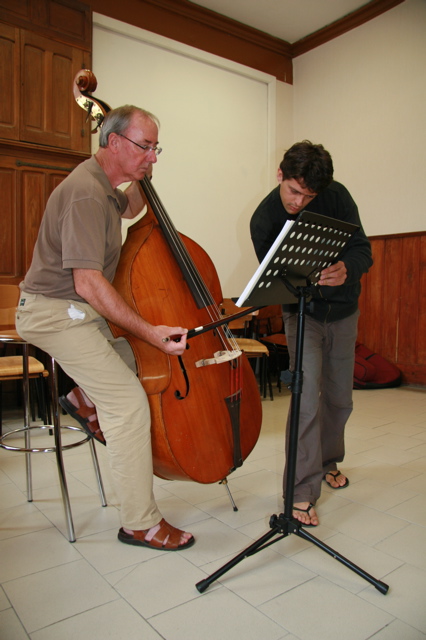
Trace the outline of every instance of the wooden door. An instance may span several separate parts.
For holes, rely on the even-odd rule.
[[[1,221],[2,225],[2,232],[0,236],[0,283],[10,283],[17,284],[22,280],[30,265],[34,246],[47,200],[53,190],[83,158],[54,158],[38,154],[36,162],[33,156],[22,153],[18,157],[14,155],[0,154],[0,192],[2,196]]]
[[[41,36],[32,32],[21,30],[21,76],[22,80],[21,101],[20,140],[24,142],[90,153],[90,138],[85,121],[84,111],[78,108],[73,97],[72,90],[74,77],[83,66],[87,57],[82,50]]]
[[[19,104],[20,72],[19,29],[13,26],[0,23],[0,93],[1,97],[0,102],[0,138],[11,140],[19,140]]]

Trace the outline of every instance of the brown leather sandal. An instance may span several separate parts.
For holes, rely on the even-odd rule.
[[[62,408],[72,417],[79,422],[86,434],[92,437],[104,445],[106,445],[105,439],[99,425],[98,419],[90,421],[88,417],[96,415],[96,407],[90,407],[86,405],[84,397],[80,388],[76,387],[72,390],[79,404],[80,405],[76,406],[70,402],[66,396],[62,396],[59,398],[59,402]]]
[[[184,544],[179,544],[183,531],[174,527],[168,523],[163,518],[160,522],[160,527],[151,540],[147,541],[145,539],[149,529],[136,531],[131,534],[126,533],[122,527],[118,533],[118,539],[124,543],[137,546],[143,546],[166,551],[174,551],[186,549],[194,544],[195,540],[193,536]]]

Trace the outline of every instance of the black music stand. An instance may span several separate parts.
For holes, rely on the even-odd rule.
[[[197,589],[201,594],[215,581],[244,559],[249,557],[291,534],[296,535],[314,544],[373,585],[384,595],[388,592],[389,586],[375,578],[311,534],[304,529],[302,523],[292,516],[297,453],[300,404],[303,382],[302,363],[306,304],[312,293],[312,288],[318,280],[321,270],[337,260],[344,247],[359,227],[310,212],[304,211],[289,226],[284,228],[238,300],[237,305],[269,306],[273,304],[298,302],[298,315],[295,360],[295,366],[290,387],[292,394],[286,482],[286,496],[284,512],[278,516],[272,515],[269,522],[270,530],[264,535],[208,577],[195,584]]]

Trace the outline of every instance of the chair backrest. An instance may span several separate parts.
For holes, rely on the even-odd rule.
[[[254,314],[247,314],[247,315],[229,322],[228,325],[231,331],[240,331],[245,334],[248,328],[249,323]],[[220,306],[221,311],[224,316],[236,314],[244,310],[244,308],[238,307],[235,304],[230,298],[224,298]]]
[[[15,328],[15,312],[19,299],[20,291],[18,285],[0,284],[0,329],[6,330]]]
[[[284,328],[281,305],[272,305],[260,309],[257,317],[253,319],[252,323],[253,331],[257,336],[262,336],[275,334],[284,332]]]

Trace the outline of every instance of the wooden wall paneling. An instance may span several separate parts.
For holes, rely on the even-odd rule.
[[[81,46],[87,49],[91,49],[92,43],[92,31],[91,10],[89,6],[77,0],[48,0],[47,28],[59,38],[77,46]]]
[[[0,191],[2,200],[1,213],[1,223],[2,231],[0,235],[0,274],[10,278],[15,276],[18,271],[19,256],[16,255],[16,249],[18,245],[16,237],[17,228],[15,211],[17,210],[17,196],[16,171],[0,158]]]
[[[51,37],[74,46],[90,50],[92,45],[91,12],[90,6],[77,0],[0,0],[0,19],[25,29],[30,29],[47,37]]]
[[[359,303],[361,313],[359,325],[358,340],[399,367],[403,375],[403,383],[426,386],[426,231],[370,238],[374,261],[372,269],[362,278],[362,291]]]
[[[29,0],[8,0],[0,0],[0,18],[3,20],[14,23],[24,22],[28,24],[31,22],[31,8]]]
[[[11,26],[0,23],[0,90],[1,94],[0,105],[0,137],[9,139],[19,140],[19,100],[20,72],[19,59],[20,55],[19,48],[19,29]]]
[[[360,314],[358,324],[358,329],[357,340],[362,343],[365,343],[364,336],[364,329],[365,323],[364,325],[365,307],[365,300],[367,281],[366,276],[363,276],[361,283],[361,293],[359,299],[358,306],[359,304]]]
[[[384,286],[382,277],[383,271],[384,249],[384,241],[374,246],[374,254],[373,252],[374,263],[367,275],[364,282],[365,286],[365,292],[364,296],[365,306],[363,311],[364,337],[363,341],[366,346],[375,351],[380,343],[381,328],[378,319],[381,313]]]
[[[21,140],[35,143],[64,148],[71,148],[71,129],[69,115],[72,97],[72,74],[73,63],[72,48],[27,31],[22,31],[21,53],[23,82],[22,90],[21,127]],[[55,95],[62,95],[63,99],[55,99]],[[59,113],[62,106],[64,113]]]
[[[404,278],[401,289],[401,311],[399,321],[398,348],[398,353],[397,364],[409,363],[418,364],[418,358],[417,343],[419,324],[419,292],[420,280],[419,276],[420,238],[419,236],[405,238],[401,245],[401,258],[400,267],[404,273]]]
[[[419,289],[419,325],[418,348],[418,360],[422,363],[426,363],[426,235],[423,235],[420,239],[420,249],[419,253],[420,257]]]
[[[21,224],[23,229],[25,229],[25,235],[21,242],[23,247],[20,273],[23,277],[27,271],[31,263],[34,247],[47,201],[53,191],[69,173],[69,171],[62,171],[52,168],[23,168],[20,174],[19,186],[21,201]]]
[[[46,188],[47,186],[46,197],[46,202],[55,188],[61,183],[66,176],[68,174],[60,173],[50,173],[47,177],[47,183]]]
[[[46,174],[42,170],[30,169],[25,169],[19,172],[21,200],[21,227],[26,230],[22,239],[23,251],[22,255],[21,274],[24,275],[28,269],[31,263],[34,247],[44,210],[46,199]]]
[[[53,190],[69,173],[78,164],[87,157],[83,154],[74,154],[21,145],[20,149],[15,147],[15,143],[5,144],[0,144],[0,187],[2,195],[2,206],[1,211],[2,231],[0,243],[0,283],[16,284],[22,280],[30,264],[37,234],[47,200]]]
[[[384,241],[384,254],[382,264],[383,294],[381,302],[380,327],[380,354],[395,363],[397,359],[398,338],[402,280],[403,274],[401,268],[400,259],[401,239],[388,239]]]

